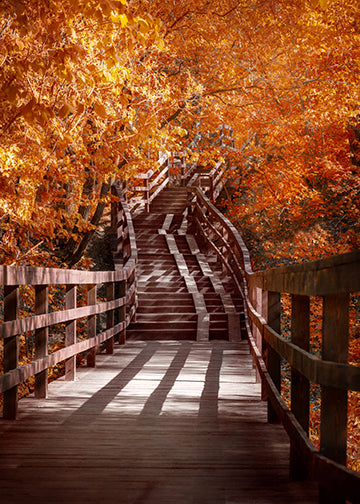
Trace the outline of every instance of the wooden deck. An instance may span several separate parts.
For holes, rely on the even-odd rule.
[[[290,482],[288,478],[289,445],[283,427],[266,423],[266,404],[260,400],[260,385],[256,382],[247,342],[135,341],[117,347],[113,355],[99,354],[96,369],[81,368],[76,383],[60,380],[50,385],[48,400],[22,399],[18,421],[0,421],[0,501],[8,504],[23,503],[150,504],[305,504],[316,503],[318,491],[313,483]]]

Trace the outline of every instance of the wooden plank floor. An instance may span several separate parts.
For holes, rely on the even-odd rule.
[[[260,399],[260,388],[256,381],[246,341],[234,343],[223,341],[203,343],[187,341],[148,342],[136,341],[117,347],[113,356],[99,355],[96,369],[80,369],[76,383],[60,381],[51,384],[48,400],[25,399],[20,402],[20,415],[16,422],[0,420],[1,447],[0,452],[0,501],[7,504],[21,503],[152,504],[231,504],[315,503],[318,495],[314,484],[290,482],[288,478],[289,445],[282,426],[266,424],[266,405]]]

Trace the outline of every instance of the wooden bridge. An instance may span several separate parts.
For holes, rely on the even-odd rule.
[[[4,320],[0,327],[4,355],[0,389],[3,393],[3,419],[0,423],[0,496],[3,503],[73,503],[170,504],[331,503],[360,502],[360,476],[346,467],[347,390],[360,391],[360,369],[348,364],[349,294],[360,291],[360,256],[358,252],[310,263],[253,273],[249,255],[238,232],[197,187],[168,187],[167,165],[158,172],[146,174],[145,199],[146,211],[135,211],[132,218],[122,194],[112,208],[112,224],[115,231],[114,271],[98,272],[0,266],[0,277],[4,295]],[[309,296],[323,296],[323,344],[321,360],[309,352]],[[319,453],[309,440],[309,382],[321,384],[321,447]],[[292,295],[291,342],[280,335],[280,298],[283,293]],[[291,364],[291,411],[287,408],[280,394],[280,358]],[[24,286],[34,292],[33,315],[19,318]],[[19,346],[34,340],[35,351],[27,351],[27,362],[19,362]],[[63,362],[65,376],[48,384],[49,372]],[[35,392],[19,401],[19,393],[33,379]],[[49,341],[62,336],[62,347],[49,354]],[[207,174],[208,188],[214,195],[216,173]],[[56,308],[49,301],[49,290],[58,286]],[[86,355],[86,366],[76,367],[78,355]]]

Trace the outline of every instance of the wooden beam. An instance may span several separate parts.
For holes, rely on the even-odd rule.
[[[307,378],[311,382],[346,390],[360,391],[360,370],[357,366],[329,361],[319,359],[315,356],[282,337],[266,324],[261,316],[255,312],[251,305],[247,304],[248,312],[250,319],[263,333],[265,341],[291,365],[295,369]]]
[[[12,335],[4,340],[4,374],[17,368],[19,360],[19,335]],[[10,286],[4,286],[4,321],[18,319],[19,303],[19,286],[15,285]],[[5,419],[16,419],[18,408],[18,384],[14,384],[13,386],[4,392],[3,417]]]
[[[310,321],[310,302],[309,297],[292,295],[291,323],[291,339],[293,343],[306,351],[309,351]],[[309,431],[310,381],[295,369],[291,367],[291,410],[308,436]],[[290,475],[293,480],[300,480],[305,479],[308,475],[300,454],[296,448],[295,444],[291,442],[290,457]]]
[[[29,331],[40,329],[44,327],[62,323],[67,323],[77,319],[101,313],[121,307],[127,302],[125,297],[110,301],[106,301],[95,305],[71,308],[64,311],[53,312],[46,314],[36,315],[23,319],[19,319],[12,321],[8,321],[0,324],[0,339],[6,338],[13,335]],[[70,284],[69,289],[73,288]]]
[[[249,278],[250,282],[266,290],[274,290],[279,292],[302,295],[317,296],[321,296],[334,293],[353,292],[360,292],[360,251],[355,251],[349,253],[330,257],[325,259],[306,263],[301,263],[265,271],[253,273]]]
[[[48,355],[48,325],[35,331],[35,359],[37,359]],[[48,286],[40,285],[35,285],[35,312],[37,315],[42,314],[47,314],[49,305],[48,298]],[[48,391],[48,369],[47,369],[35,375],[35,398],[46,398]]]
[[[119,281],[126,278],[126,270],[122,271],[95,271],[77,270],[50,268],[46,268],[26,266],[8,266],[0,265],[0,284],[9,286],[24,285],[57,285],[90,284],[98,284],[113,281]]]
[[[90,315],[87,320],[87,338],[90,340],[96,337],[96,314],[94,315]],[[87,297],[89,306],[95,305],[97,300],[97,285],[91,285],[88,291]],[[87,354],[87,367],[95,367],[96,363],[96,347],[92,347]]]
[[[267,299],[267,321],[269,326],[278,333],[280,332],[280,315],[281,309],[280,294],[276,292],[268,292]],[[266,361],[267,369],[276,388],[280,391],[281,387],[281,381],[280,358],[279,354],[269,345],[265,346]],[[271,401],[268,399],[268,421],[271,423],[278,423],[279,419],[273,406]]]
[[[106,284],[106,296],[108,301],[112,301],[114,299],[115,295],[115,284],[112,282]],[[106,329],[109,329],[114,326],[114,310],[110,310],[106,312]],[[114,337],[113,337],[109,339],[108,339],[105,344],[106,348],[106,353],[111,355],[114,351]]]
[[[121,297],[126,297],[126,299],[128,299],[129,293],[127,293],[127,283],[124,281],[118,283],[118,296]],[[126,305],[124,305],[118,310],[119,322],[123,324],[126,319]],[[125,344],[126,340],[126,329],[125,325],[123,329],[118,335],[118,343],[121,344]]]
[[[117,324],[113,327],[98,334],[90,340],[82,340],[68,347],[63,348],[54,352],[47,356],[43,357],[23,366],[15,368],[5,374],[0,375],[0,392],[4,392],[13,388],[20,383],[31,376],[32,376],[71,357],[95,347],[101,344],[111,337],[112,337],[121,332],[128,326],[134,313],[134,307],[132,307],[125,321]]]
[[[76,308],[77,300],[77,286],[71,285],[66,287],[66,291],[65,300],[66,310],[68,310]],[[66,323],[65,338],[65,348],[76,343],[76,320],[71,320]],[[76,357],[77,356],[73,355],[65,361],[65,381],[74,381],[76,378]]]
[[[335,461],[346,466],[347,414],[347,391],[332,387],[322,386],[321,391],[321,417],[320,440],[320,452]],[[349,294],[333,294],[324,296],[323,305],[323,334],[322,357],[324,359],[342,363],[348,363],[349,317]],[[327,491],[326,487],[320,486],[320,504],[345,504],[345,499],[334,496]]]

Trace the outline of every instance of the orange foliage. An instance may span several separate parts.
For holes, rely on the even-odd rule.
[[[178,92],[167,77],[155,69],[159,66],[158,57],[164,50],[161,21],[139,5],[128,6],[126,1],[92,0],[60,0],[49,2],[38,0],[3,0],[0,5],[0,137],[0,213],[2,248],[0,258],[2,263],[38,262],[51,264],[55,253],[72,240],[76,242],[82,234],[92,228],[89,220],[101,198],[105,198],[104,184],[114,178],[127,178],[145,166],[148,151],[156,150],[178,138],[166,120],[190,85],[185,76],[182,80],[183,88]]]
[[[32,262],[38,257],[49,264],[72,242],[72,252],[83,234],[92,229],[91,218],[99,201],[106,198],[103,184],[115,177],[128,179],[149,167],[149,153],[191,144],[193,140],[209,139],[220,123],[225,122],[234,127],[239,152],[233,156],[229,180],[234,184],[232,213],[248,231],[249,239],[260,236],[265,243],[259,252],[297,260],[330,253],[335,242],[340,252],[358,245],[352,224],[359,222],[359,166],[350,163],[350,158],[357,159],[357,117],[359,113],[359,7],[350,0],[287,0],[267,1],[251,0],[167,1],[56,0],[46,3],[41,0],[2,0],[0,7],[0,164],[0,209],[2,249],[1,260],[7,263]],[[221,155],[218,149],[206,142],[207,147],[200,162],[205,165]],[[351,136],[353,152],[348,148]],[[324,224],[330,217],[332,226]]]
[[[186,149],[204,165],[223,155],[211,142],[212,134],[221,122],[234,127],[238,152],[229,152],[229,214],[240,227],[252,253],[256,267],[306,260],[359,248],[360,212],[360,124],[360,5],[352,0],[223,0],[119,0],[2,0],[0,4],[0,262],[7,263],[61,264],[62,249],[74,250],[82,235],[95,226],[90,221],[99,202],[107,198],[106,184],[114,178],[128,179],[149,168],[153,151]],[[350,425],[358,428],[360,415],[357,396],[350,394]],[[350,358],[358,363],[360,351],[358,334],[351,337]],[[311,432],[316,430],[317,407],[314,402]],[[202,141],[207,150],[201,154],[195,151]],[[354,433],[350,445],[360,445]],[[314,341],[320,345],[319,332],[314,332]],[[358,317],[358,306],[352,312]]]

